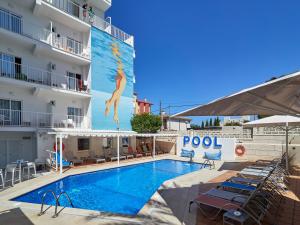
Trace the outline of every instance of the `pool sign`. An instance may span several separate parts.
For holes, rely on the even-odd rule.
[[[235,158],[235,149],[236,139],[234,138],[220,138],[216,136],[208,136],[210,135],[203,136],[196,135],[192,136],[184,136],[178,137],[177,142],[178,149],[177,153],[179,156],[182,149],[187,150],[193,150],[195,153],[195,158],[202,158],[205,152],[210,153],[216,153],[221,151],[222,154],[221,157],[222,160],[234,160]]]
[[[216,136],[212,138],[208,136],[204,136],[202,139],[202,145],[205,147],[211,147],[213,145],[214,148],[222,148],[222,144],[219,144],[218,142],[218,138]],[[200,144],[201,146],[201,138],[198,136],[193,136],[192,138],[189,136],[184,136],[183,139],[183,144],[184,146],[190,143],[195,147],[199,147]]]

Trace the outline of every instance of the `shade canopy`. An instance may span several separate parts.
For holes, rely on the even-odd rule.
[[[194,108],[178,113],[172,116],[230,116],[253,115],[300,115],[300,72],[296,72],[261,84],[251,88],[248,88],[234,94],[217,99],[207,104],[198,106]]]
[[[300,118],[298,117],[291,116],[275,115],[276,116],[272,116],[260,119],[243,124],[244,127],[274,127],[281,126],[279,127],[294,126],[300,126]]]

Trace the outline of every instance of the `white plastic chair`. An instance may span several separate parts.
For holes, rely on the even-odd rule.
[[[0,169],[0,175],[1,181],[2,183],[1,184],[3,190],[5,188],[5,184],[3,176],[2,169]]]
[[[12,186],[14,186],[15,181],[17,181],[21,182],[21,170],[19,169],[17,164],[9,164],[6,166],[4,178],[5,182],[10,181],[12,182]],[[8,180],[7,177],[7,173],[11,173],[11,180]],[[18,179],[15,179],[15,174],[16,172],[20,172],[19,173]]]
[[[36,175],[36,166],[34,162],[30,162],[26,163],[26,164],[23,168],[23,173],[25,176],[25,170],[27,169],[28,180],[30,177],[30,169],[33,169],[34,171],[35,177]]]

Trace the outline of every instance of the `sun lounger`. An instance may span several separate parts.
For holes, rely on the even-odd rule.
[[[104,157],[100,157],[95,155],[95,156],[91,158],[91,159],[95,161],[95,163],[98,163],[96,164],[101,163],[107,162],[106,161]]]
[[[134,157],[138,158],[143,156],[143,154],[133,151],[133,149],[130,145],[128,148],[128,153],[132,155],[134,155]]]
[[[227,180],[228,181],[236,183],[239,183],[248,185],[252,185],[256,186],[263,182],[265,180],[263,179],[254,179],[239,177],[232,177]]]
[[[215,219],[222,211],[235,210],[236,210],[243,205],[242,204],[237,202],[232,202],[232,201],[216,197],[205,194],[199,194],[195,200],[189,202],[189,211],[190,213],[192,204],[197,204],[198,207],[203,215],[210,218]],[[217,209],[216,213],[206,212],[206,209],[202,206],[208,206]]]
[[[246,202],[249,197],[249,195],[246,195],[234,192],[226,191],[215,188],[213,188],[211,189],[204,194],[206,194],[211,196],[220,198],[224,199],[229,200],[232,202],[237,202],[242,204]]]
[[[110,157],[110,161],[117,161],[118,159],[118,157],[116,156],[112,156],[114,157]],[[121,156],[120,154],[119,159],[120,160],[125,160],[126,158],[126,156]]]
[[[142,145],[142,151],[144,152],[145,156],[151,156],[152,154],[152,152],[149,152],[147,146],[146,145]]]
[[[222,182],[220,186],[221,187],[225,188],[229,188],[245,191],[252,191],[256,190],[257,187],[250,185],[241,184],[225,181],[226,182]]]
[[[56,154],[57,154],[57,163],[59,167],[60,165],[60,153],[54,153],[53,155],[54,155],[52,159],[52,163],[53,165],[57,164],[55,163],[56,159]],[[73,163],[69,161],[65,160],[62,156],[62,166],[65,167],[69,167],[73,165]]]

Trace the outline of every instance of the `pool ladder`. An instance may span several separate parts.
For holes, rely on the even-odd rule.
[[[61,196],[65,195],[64,196],[68,199],[68,201],[73,208],[74,208],[74,206],[69,196],[66,192],[61,192],[57,197],[54,191],[50,190],[48,190],[43,194],[41,208],[40,213],[37,215],[41,216],[50,208],[53,206],[51,205],[47,208],[44,210],[43,210],[45,202],[44,203],[45,198],[49,192],[50,193],[51,193],[55,200],[55,212],[53,216],[51,217],[55,218],[58,217],[59,213],[66,207],[63,207],[58,213],[57,210],[58,206],[60,206],[59,199],[60,201]]]

